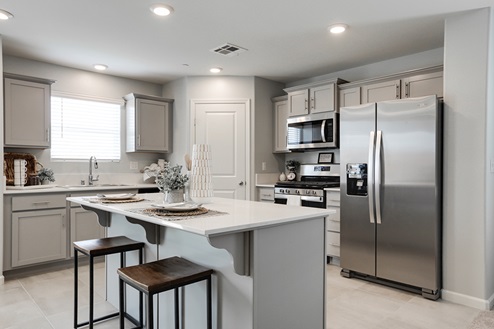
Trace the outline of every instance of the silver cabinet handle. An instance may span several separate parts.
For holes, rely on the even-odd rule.
[[[47,204],[51,203],[49,202],[51,201],[40,201],[39,202],[35,202],[31,203],[34,205]]]

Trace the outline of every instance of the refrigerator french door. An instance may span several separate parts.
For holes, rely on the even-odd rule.
[[[349,277],[354,276],[396,286],[421,293],[426,298],[439,299],[441,271],[441,119],[441,107],[435,95],[411,99],[387,101],[340,109],[341,202],[341,275]]]

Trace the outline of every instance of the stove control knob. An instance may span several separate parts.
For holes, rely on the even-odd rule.
[[[300,190],[296,190],[295,192],[296,194],[300,194]]]
[[[290,190],[288,188],[286,191],[285,189],[285,194],[290,194]]]
[[[306,192],[305,192],[308,196],[309,194],[310,196],[311,192],[310,190],[306,190]]]
[[[313,195],[316,195],[317,193],[316,189],[315,191],[314,189],[312,192]]]

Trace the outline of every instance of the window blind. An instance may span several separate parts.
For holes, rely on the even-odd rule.
[[[114,104],[112,103],[51,96],[51,159],[56,160],[88,160],[93,154],[99,160],[120,160],[120,104]]]

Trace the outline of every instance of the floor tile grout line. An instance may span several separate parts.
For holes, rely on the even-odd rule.
[[[44,311],[43,311],[39,305],[22,282],[21,280],[17,280],[26,293],[32,301],[35,304],[37,308],[41,313],[52,329],[56,329],[48,318]]]

